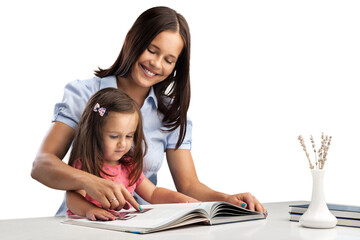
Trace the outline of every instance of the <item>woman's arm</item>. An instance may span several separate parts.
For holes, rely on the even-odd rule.
[[[122,184],[113,182],[105,179],[100,178],[80,170],[74,168],[68,165],[61,160],[66,154],[70,146],[74,136],[74,130],[66,124],[59,122],[54,122],[40,147],[37,155],[34,161],[31,176],[35,179],[47,186],[55,189],[66,190],[84,190],[94,199],[101,203],[103,208],[119,210],[124,207],[127,201],[138,210],[139,205]],[[110,205],[110,200],[116,198],[118,199]]]
[[[85,199],[85,191],[81,190],[79,191],[67,191],[66,194],[66,204],[71,212],[77,215],[82,216],[94,221],[97,220],[105,220],[103,221],[112,220],[116,220],[116,216],[115,216],[108,211],[97,206],[90,202]]]
[[[178,192],[170,190],[165,188],[157,187],[149,180],[147,178],[143,178],[145,179],[136,187],[136,193],[140,196],[146,201],[153,204],[170,203],[178,203],[195,202],[199,202],[195,199]]]
[[[66,154],[70,146],[74,136],[74,130],[67,125],[60,122],[53,123],[42,144],[34,161],[31,176],[35,179],[47,186],[55,189],[64,190],[77,190],[83,187],[82,183],[84,182],[83,178],[84,176],[77,170],[69,166],[61,160]]]
[[[178,191],[201,201],[223,201],[231,203],[240,206],[244,206],[244,202],[249,210],[254,210],[265,213],[266,209],[256,198],[249,193],[242,193],[231,195],[215,191],[210,188],[204,184],[200,182],[197,176],[194,164],[190,150],[182,149],[167,149],[166,154],[169,167],[176,187]]]

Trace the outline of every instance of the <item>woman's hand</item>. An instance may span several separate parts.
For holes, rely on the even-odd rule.
[[[83,190],[76,191],[66,191],[66,203],[69,209],[73,214],[86,217],[91,220],[95,221],[96,220],[101,220],[105,221],[112,220],[116,220],[119,215],[118,212],[112,211],[114,210],[105,209],[89,201],[85,198],[87,193]],[[117,205],[119,209],[123,208],[116,202],[118,201],[113,200],[110,205],[110,207],[116,207]],[[129,204],[125,204],[128,208],[129,208]]]
[[[241,207],[248,208],[249,210],[261,212],[266,216],[268,215],[268,213],[264,205],[261,204],[251,193],[247,192],[245,193],[241,193],[232,195],[228,195],[225,200],[225,201],[230,203]]]
[[[115,182],[105,179],[97,177],[90,175],[90,181],[88,181],[85,187],[85,190],[88,195],[97,201],[101,203],[101,206],[105,209],[109,209],[113,210],[118,211],[122,209],[129,209],[131,204],[136,210],[140,211],[139,206],[140,206],[126,188],[123,184]]]

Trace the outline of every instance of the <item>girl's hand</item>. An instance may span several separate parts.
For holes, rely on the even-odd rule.
[[[91,220],[94,221],[99,220],[106,221],[110,221],[115,220],[118,218],[110,212],[104,209],[96,207],[97,208],[93,208],[86,213],[86,217]]]
[[[140,206],[133,197],[128,191],[123,184],[115,182],[105,179],[97,177],[93,175],[89,175],[89,181],[87,181],[85,188],[86,193],[91,197],[101,203],[101,206],[105,209],[109,209],[117,211],[121,210],[122,208],[129,209],[131,204],[136,210],[140,211],[139,206]]]
[[[241,207],[248,208],[249,210],[261,212],[266,216],[268,215],[268,213],[264,205],[261,204],[251,193],[247,192],[248,193],[241,193],[232,195],[228,195],[225,201],[230,203]]]

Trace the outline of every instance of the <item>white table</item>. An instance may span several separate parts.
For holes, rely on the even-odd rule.
[[[79,226],[70,225],[61,223],[66,217],[49,217],[22,219],[0,220],[0,240],[7,240],[12,239],[21,240],[28,239],[47,240],[86,239],[102,239],[106,240],[121,239],[134,239],[155,240],[163,239],[170,240],[174,239],[179,240],[205,240],[222,239],[220,240],[243,239],[258,239],[295,240],[299,239],[304,240],[330,240],[334,239],[355,240],[360,240],[360,228],[340,227],[338,226],[332,229],[312,229],[301,227],[298,222],[289,222],[289,204],[297,203],[299,202],[280,202],[278,203],[265,203],[269,213],[268,219],[263,220],[225,224],[213,226],[194,225],[160,232],[141,235]]]

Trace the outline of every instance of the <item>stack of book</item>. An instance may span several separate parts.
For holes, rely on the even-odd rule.
[[[331,213],[336,217],[338,221],[337,226],[341,226],[356,227],[360,228],[360,207],[358,206],[354,206],[335,204],[327,204],[328,207]],[[299,219],[303,213],[305,213],[309,205],[310,204],[292,204],[294,205],[289,205],[290,209],[290,221],[299,221]]]

